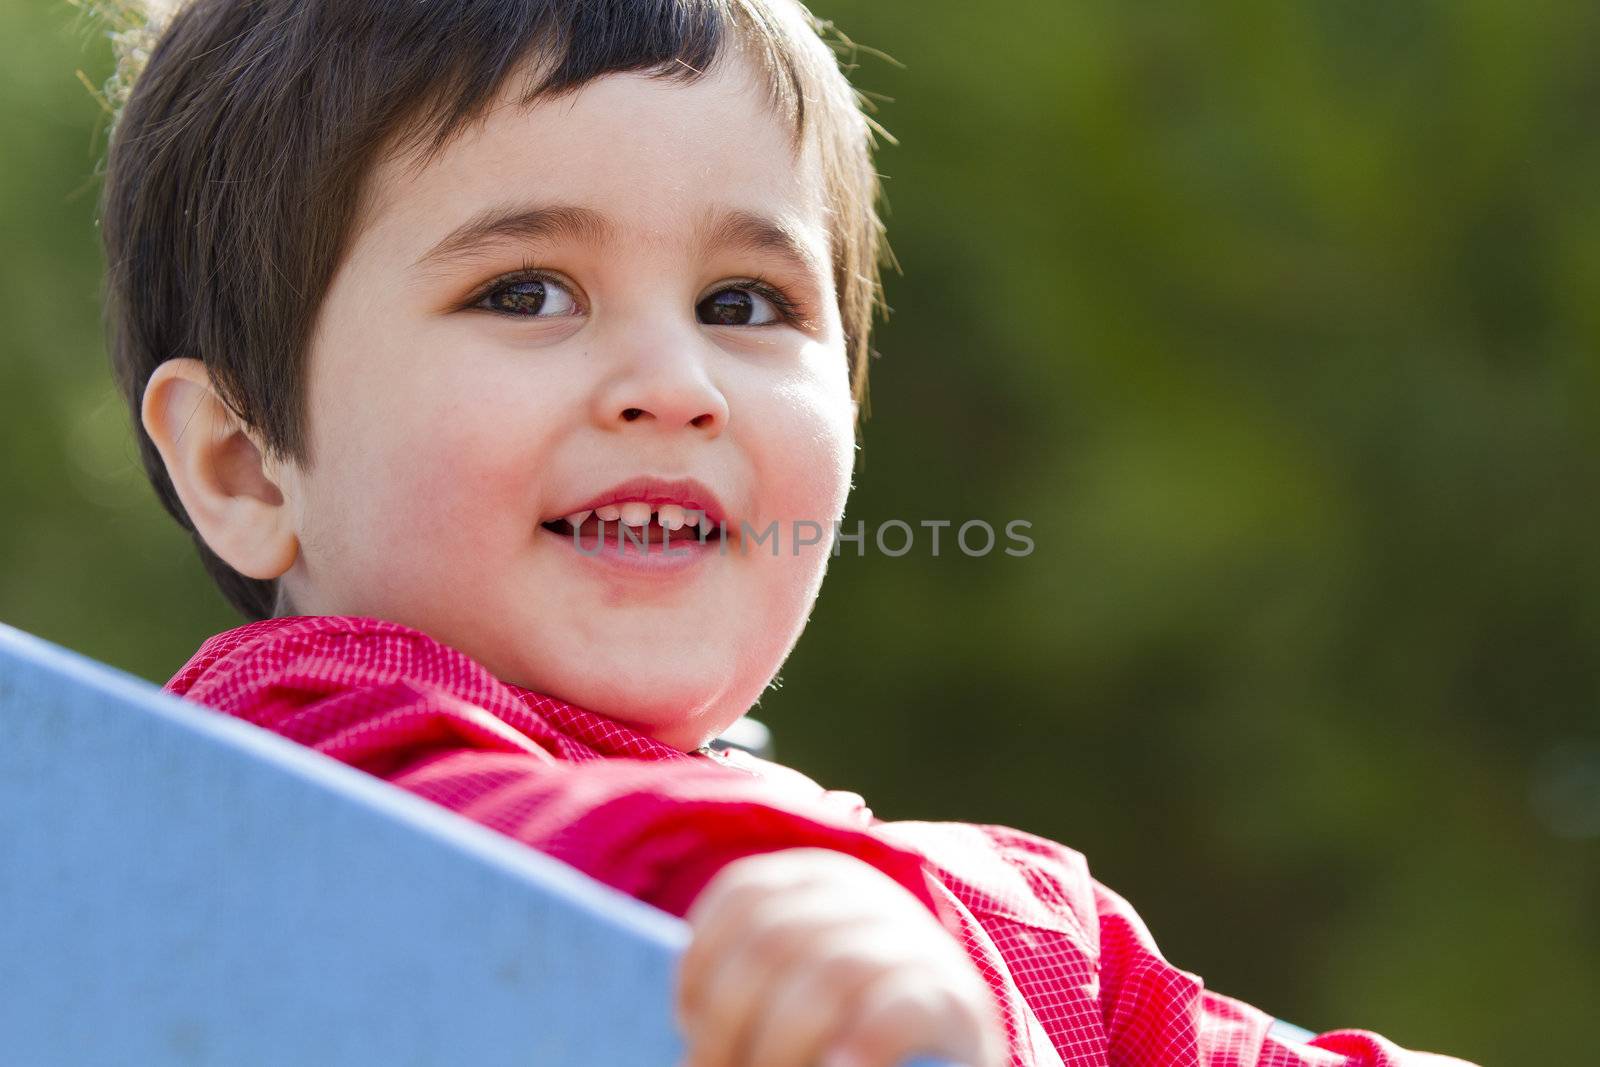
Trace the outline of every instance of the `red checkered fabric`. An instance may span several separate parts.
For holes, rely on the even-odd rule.
[[[929,907],[962,942],[1002,1005],[1014,1065],[1233,1067],[1459,1065],[1462,1061],[1405,1050],[1370,1032],[1340,1029],[1301,1043],[1270,1033],[1272,1015],[1205,989],[1200,979],[1167,963],[1129,903],[1092,880],[1083,856],[1057,843],[1012,828],[964,823],[877,820],[857,793],[825,789],[797,771],[736,751],[686,754],[596,714],[498,680],[477,662],[416,630],[390,622],[354,616],[301,616],[255,622],[209,638],[166,686],[171,692],[267,729],[398,785],[574,866],[588,875],[679,916],[719,867],[738,857],[790,847],[828,847],[856,856],[897,880]]]

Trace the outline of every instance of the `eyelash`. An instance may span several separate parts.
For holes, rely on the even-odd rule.
[[[702,300],[726,290],[743,289],[753,291],[770,301],[779,314],[779,322],[761,325],[799,325],[804,323],[804,312],[800,304],[787,296],[784,291],[763,277],[756,276],[731,282],[707,294]],[[502,288],[516,283],[531,281],[552,282],[571,291],[576,288],[556,274],[525,264],[520,269],[496,278],[469,300],[467,307],[474,308]],[[511,313],[483,309],[507,317],[524,317]]]
[[[758,276],[727,284],[707,294],[707,298],[725,290],[734,289],[746,289],[761,295],[771,302],[778,312],[782,323],[794,325],[802,323],[804,319],[803,311],[799,304],[788,297],[780,287]]]

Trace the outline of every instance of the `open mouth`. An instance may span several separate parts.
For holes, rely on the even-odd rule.
[[[725,534],[721,524],[713,522],[703,513],[666,503],[657,507],[641,502],[629,502],[618,505],[609,505],[540,523],[543,529],[572,540],[580,547],[591,548],[602,544],[642,548],[719,543]]]

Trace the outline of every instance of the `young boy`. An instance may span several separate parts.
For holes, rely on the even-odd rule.
[[[1137,915],[1064,846],[1003,826],[877,821],[860,799],[753,756],[706,746],[754,704],[798,638],[819,589],[831,546],[790,536],[799,523],[839,520],[849,488],[881,249],[869,123],[810,16],[790,0],[189,0],[157,40],[128,38],[130,94],[112,138],[103,211],[114,358],[152,482],[248,625],[209,638],[167,688],[277,732],[458,811],[690,921],[693,933],[675,993],[693,1067],[888,1064],[921,1052],[972,1064],[1445,1064],[1354,1029],[1299,1041],[1264,1012],[1212,992],[1162,958]],[[776,521],[782,551],[750,542]]]

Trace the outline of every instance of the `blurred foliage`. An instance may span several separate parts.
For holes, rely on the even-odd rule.
[[[861,54],[858,85],[889,97],[878,116],[901,142],[881,154],[902,276],[893,276],[852,518],[1031,520],[1033,556],[846,556],[836,561],[807,635],[760,708],[786,762],[868,797],[880,817],[999,821],[1069,843],[1142,912],[1168,957],[1220,989],[1315,1030],[1354,1025],[1487,1063],[1587,1063],[1600,963],[1600,528],[1600,138],[1600,7],[1583,0],[1214,0],[1207,4],[1048,0],[983,10],[952,0],[830,0],[818,11],[905,66]],[[0,13],[4,361],[0,361],[0,619],[163,682],[206,635],[237,623],[144,483],[100,339],[94,210],[104,119],[73,71],[109,72],[106,42],[61,2],[4,0]]]

